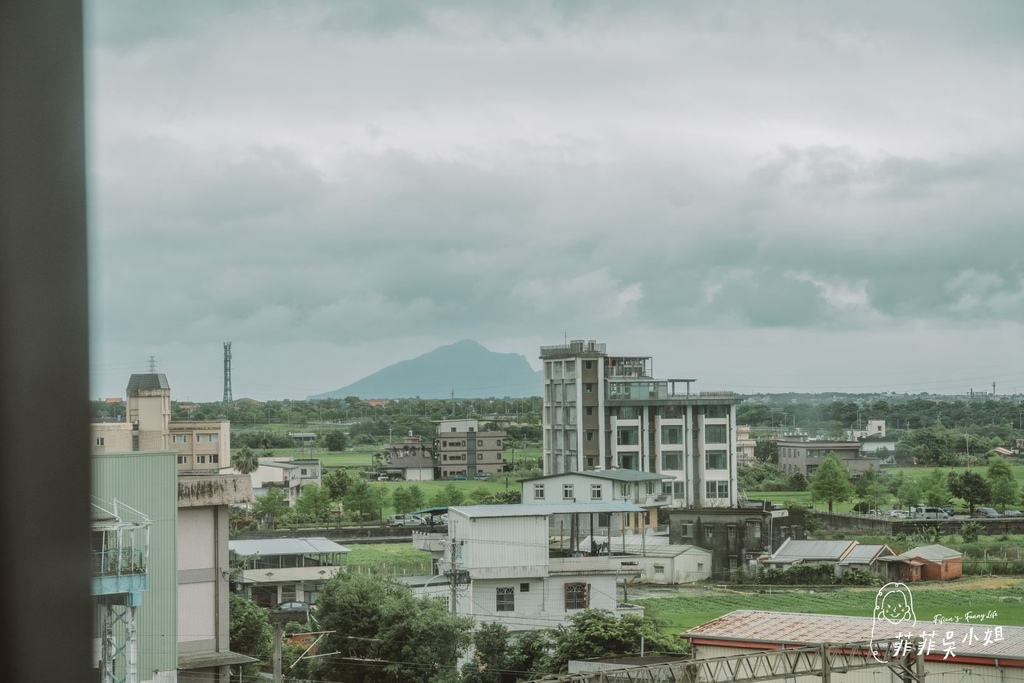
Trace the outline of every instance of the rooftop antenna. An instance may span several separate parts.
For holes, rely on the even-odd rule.
[[[231,350],[232,342],[228,341],[223,343],[224,357],[224,372],[223,403],[229,403],[233,401],[232,393],[231,374],[231,364],[232,354]]]
[[[151,355],[149,358],[149,373],[154,374],[156,370],[156,364],[155,357]]]

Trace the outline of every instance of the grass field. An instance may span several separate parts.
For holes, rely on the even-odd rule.
[[[871,617],[877,589],[865,588],[823,592],[795,591],[779,591],[771,593],[753,593],[708,589],[703,591],[691,590],[676,596],[634,601],[645,607],[647,615],[663,621],[665,633],[677,633],[736,610],[761,610]],[[994,618],[985,620],[985,624],[1021,625],[1024,621],[1024,579],[1015,578],[998,581],[1006,587],[971,587],[975,585],[986,586],[985,582],[971,579],[941,584],[915,584],[912,588],[915,612],[919,623],[930,622],[938,615],[964,618],[966,613],[997,613]]]

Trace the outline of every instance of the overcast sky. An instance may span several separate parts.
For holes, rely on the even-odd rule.
[[[696,377],[702,390],[963,392],[1024,392],[1024,2],[499,2],[93,2],[87,3],[87,67],[91,237],[92,396],[122,396],[131,372],[146,372],[152,355],[178,400],[213,401],[222,398],[222,341],[232,340],[234,397],[297,398],[335,389],[396,362],[469,337],[495,351],[523,353],[538,368],[538,347],[578,338],[606,341],[610,354],[652,356],[657,377]]]

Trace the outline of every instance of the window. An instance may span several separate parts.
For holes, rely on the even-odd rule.
[[[483,440],[478,440],[477,442],[477,446],[479,447],[483,447],[484,445],[484,444]]]
[[[567,583],[565,586],[565,610],[586,609],[589,607],[589,584],[583,583]]]
[[[591,487],[590,496],[591,500],[602,500],[602,484],[592,484]]]
[[[500,447],[499,448],[502,446],[502,442],[501,439],[497,439],[496,442],[496,447]]]
[[[656,482],[652,481],[647,481],[645,487],[646,495],[655,495],[655,486]]]
[[[204,455],[197,455],[196,458],[196,463],[199,464],[205,464],[206,460],[206,456]]]
[[[712,499],[719,498],[717,499],[729,498],[729,481],[708,481],[706,484],[706,498]]]
[[[593,415],[593,407],[588,406],[587,408],[586,406],[586,415],[589,416]]]
[[[730,542],[735,541],[736,537],[736,525],[727,525],[727,537]]]
[[[586,439],[589,443],[594,441],[594,431],[590,430],[589,429],[586,433]]]
[[[748,521],[749,535],[755,539],[759,541],[761,536],[761,523],[758,521],[753,521],[749,522]]]
[[[662,426],[661,431],[661,444],[683,444],[683,431],[682,426]]]
[[[654,564],[654,573],[657,575],[664,575],[665,573],[665,566],[656,564],[655,566]]]
[[[570,500],[574,499],[574,484],[563,484],[562,488],[562,492],[563,500]]]
[[[716,405],[712,405],[705,408],[705,416],[709,418],[727,418],[729,409],[728,406]]]
[[[705,425],[705,443],[727,443],[727,425]]]
[[[683,461],[683,456],[682,452],[676,451],[662,451],[662,460],[663,470],[679,470],[683,469],[682,463]]]
[[[545,496],[545,491],[544,484],[534,484],[534,500],[543,500]]]
[[[187,457],[185,456],[179,455],[177,458],[177,464],[186,464],[187,462]]]
[[[212,434],[208,436],[208,441],[212,443],[217,443],[219,440],[219,435],[217,434]]]
[[[215,464],[219,462],[219,457],[217,454],[213,454],[209,456],[209,459],[210,463],[214,463]]]
[[[703,529],[705,541],[710,543],[713,539],[714,533],[714,524],[705,524]]]
[[[729,568],[730,570],[734,570],[738,568],[738,558],[735,556],[729,556],[728,560]]]
[[[104,444],[104,437],[100,437],[95,440],[96,445],[99,446],[103,446]]]
[[[592,383],[588,383],[586,384],[585,385],[585,393],[593,393],[593,389],[594,385]]]
[[[187,435],[179,434],[171,434],[171,443],[187,443]]]
[[[509,612],[514,611],[515,607],[514,602],[514,591],[513,587],[498,587],[496,590],[496,611],[501,612]]]
[[[589,370],[593,369],[593,361],[591,360],[588,360],[584,361],[584,369]]]
[[[630,487],[629,483],[620,483],[620,497],[625,499],[629,497],[630,493]]]
[[[618,428],[617,433],[617,445],[639,445],[639,429],[636,427],[627,427],[625,428]]]
[[[728,468],[727,452],[722,450],[713,450],[705,452],[705,468],[711,470],[724,470]]]
[[[526,592],[530,592],[530,584],[528,583],[521,583],[520,586],[520,592],[524,593]]]

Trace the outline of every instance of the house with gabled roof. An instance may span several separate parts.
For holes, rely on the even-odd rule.
[[[947,580],[962,577],[962,553],[947,547],[937,544],[914,547],[898,556],[907,560],[919,562],[921,567],[921,572],[923,580]]]

